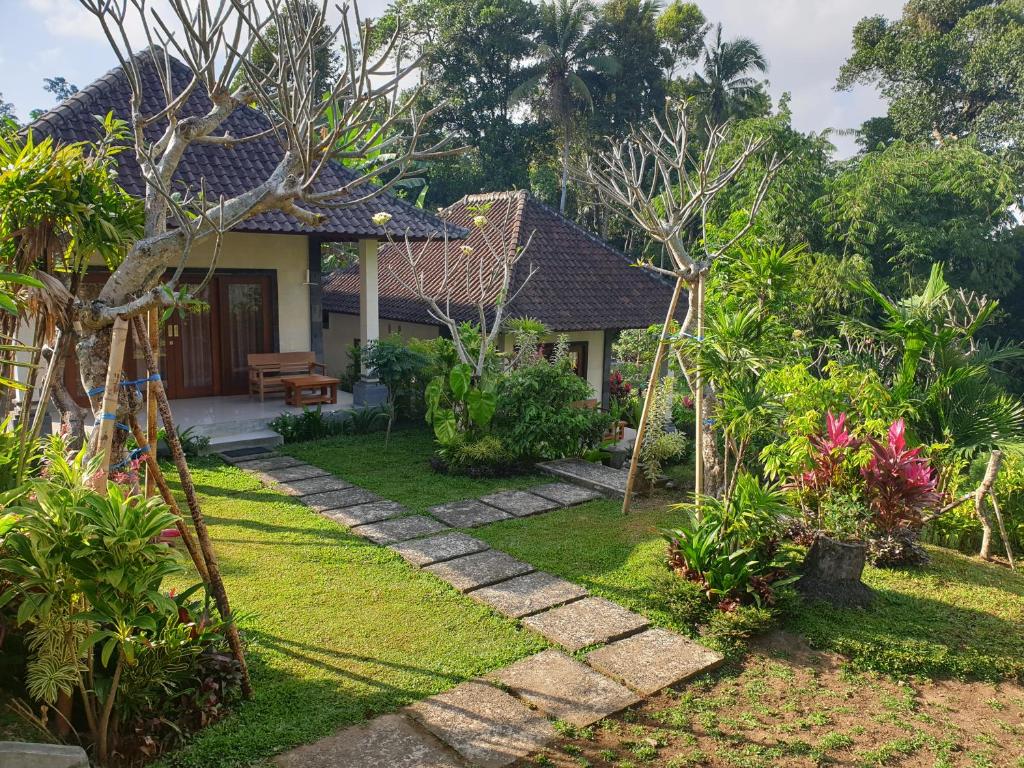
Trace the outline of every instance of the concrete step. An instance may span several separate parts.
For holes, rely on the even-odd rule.
[[[594,490],[606,496],[614,498],[624,498],[628,473],[626,469],[616,469],[580,459],[561,459],[554,461],[540,463],[536,466],[542,471],[576,485]]]
[[[264,429],[238,433],[220,434],[213,436],[203,454],[212,454],[249,448],[264,448],[270,450],[282,444],[284,440],[280,434],[264,428]]]

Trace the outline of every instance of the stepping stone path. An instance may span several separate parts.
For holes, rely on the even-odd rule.
[[[389,545],[395,551],[411,564],[418,567],[422,567],[483,551],[489,548],[486,543],[460,532],[452,532],[426,538]]]
[[[335,521],[350,528],[367,524],[400,517],[409,514],[409,510],[397,502],[389,501],[377,501],[343,508],[330,510],[323,513]]]
[[[355,527],[352,532],[380,545],[387,545],[439,532],[448,529],[445,525],[430,517],[416,515],[397,518]]]
[[[436,736],[451,746],[473,765],[483,768],[501,768],[538,750],[555,738],[554,728],[544,716],[528,708],[510,695],[482,681],[470,681],[459,685],[449,691],[415,703],[408,708],[408,713]]]
[[[534,571],[533,567],[507,554],[493,550],[489,550],[428,566],[424,570],[432,573],[450,584],[459,591],[464,593],[476,589],[498,583]]]
[[[513,519],[511,514],[476,500],[465,500],[452,502],[431,507],[428,511],[434,517],[453,527],[464,528],[477,527],[504,520]]]
[[[724,659],[722,655],[673,632],[664,629],[654,628],[595,650],[587,655],[588,664],[607,675],[620,680],[628,686],[644,695],[648,695],[720,665]]]
[[[314,743],[292,750],[277,757],[274,762],[282,768],[464,768],[465,764],[454,751],[402,715],[391,714],[381,716],[362,725],[353,726]]]
[[[573,653],[588,646],[605,643],[623,638],[647,628],[649,624],[645,618],[603,598],[597,597],[587,598],[525,619],[523,624]]]
[[[577,460],[551,462],[541,468],[570,480],[439,505],[429,510],[430,515],[413,515],[404,507],[293,457],[263,454],[224,457],[232,464],[261,478],[269,486],[292,496],[312,510],[350,529],[351,533],[391,549],[414,566],[434,574],[474,600],[512,618],[571,653],[594,647],[582,662],[552,648],[502,669],[411,705],[399,714],[387,714],[278,756],[274,761],[279,768],[500,768],[537,752],[557,737],[548,717],[587,726],[663,689],[722,664],[723,656],[671,631],[651,628],[645,618],[554,575],[542,571],[451,527],[470,528],[580,504],[609,495],[624,495],[624,472]]]
[[[531,493],[556,502],[562,506],[572,506],[604,498],[602,494],[594,490],[562,482],[556,482],[529,488]]]
[[[548,573],[542,572],[534,572],[472,591],[471,597],[490,606],[500,613],[512,618],[520,618],[566,604],[587,596],[587,591],[582,587]]]
[[[553,510],[562,506],[557,502],[522,490],[510,490],[481,497],[480,501],[517,517],[523,517]]]
[[[540,470],[578,485],[597,491],[606,496],[617,498],[624,498],[628,471],[623,469],[616,469],[580,459],[562,459],[536,464]]]
[[[549,649],[522,660],[490,675],[507,690],[551,717],[568,722],[579,727],[585,727],[638,702],[640,697],[625,687],[583,664],[556,650]]]

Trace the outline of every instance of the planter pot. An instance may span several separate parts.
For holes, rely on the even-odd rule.
[[[822,600],[841,607],[867,607],[873,599],[873,593],[861,580],[866,558],[866,544],[862,542],[843,542],[819,535],[814,541],[805,560],[803,574],[796,584],[797,589],[806,597],[813,600]]]

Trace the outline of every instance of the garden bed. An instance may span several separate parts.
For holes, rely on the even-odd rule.
[[[875,673],[852,673],[836,654],[812,650],[793,635],[778,631],[756,642],[744,661],[714,676],[694,681],[680,692],[666,691],[631,710],[586,729],[563,728],[563,738],[540,755],[516,764],[522,767],[543,765],[561,768],[617,768],[633,766],[732,768],[810,768],[830,764],[853,766],[973,766],[1017,768],[1024,750],[1024,689],[1017,684],[949,681],[931,682],[895,680]]]

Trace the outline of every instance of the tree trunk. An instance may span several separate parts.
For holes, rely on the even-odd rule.
[[[718,449],[717,436],[713,418],[710,414],[714,413],[718,404],[718,400],[711,386],[705,386],[704,391],[704,405],[701,448],[703,461],[703,492],[708,496],[719,498],[724,490],[724,471],[722,457]]]
[[[562,157],[561,191],[559,212],[564,215],[567,201],[567,193],[570,145],[570,131],[567,123],[564,128],[563,140]]]
[[[1001,467],[1002,457],[1001,451],[995,450],[991,454],[983,480],[976,490],[974,500],[975,511],[982,526],[982,539],[979,556],[987,560],[991,559],[991,546],[993,530],[992,522],[985,504],[985,496],[991,493]]]
[[[822,600],[841,607],[865,607],[870,604],[873,598],[872,592],[861,580],[866,557],[866,545],[862,542],[842,542],[819,535],[812,544],[804,563],[803,574],[796,584],[797,589],[805,596],[813,600]]]

